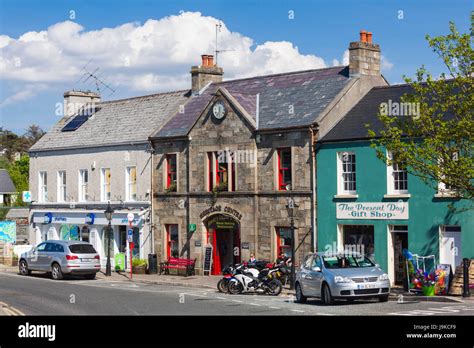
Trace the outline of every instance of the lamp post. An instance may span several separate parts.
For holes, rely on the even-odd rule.
[[[299,206],[294,202],[293,198],[289,198],[288,203],[286,207],[288,212],[288,216],[290,217],[291,241],[291,247],[292,253],[291,262],[290,285],[290,290],[294,290],[295,280],[295,231],[294,218],[296,211]]]
[[[109,201],[106,209],[104,212],[105,216],[108,221],[107,236],[107,253],[106,272],[105,276],[111,276],[111,268],[110,253],[111,245],[110,247],[111,232],[112,228],[111,225],[112,215],[114,212],[111,206]]]

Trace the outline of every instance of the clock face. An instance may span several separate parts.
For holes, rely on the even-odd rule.
[[[215,118],[221,120],[219,119],[223,119],[226,114],[226,110],[225,105],[223,101],[217,101],[213,106],[212,110]]]

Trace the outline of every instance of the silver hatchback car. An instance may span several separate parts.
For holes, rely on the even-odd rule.
[[[333,304],[334,299],[344,299],[351,300],[361,298],[370,298],[376,297],[382,302],[387,301],[390,293],[390,282],[387,274],[382,271],[378,265],[374,264],[371,260],[364,256],[356,253],[333,253],[319,252],[307,256],[297,273],[295,285],[296,295],[296,301],[300,303],[305,303],[308,297],[318,297],[327,305]]]
[[[19,272],[23,275],[30,275],[32,271],[51,272],[52,279],[59,280],[66,274],[84,275],[87,279],[94,279],[98,271],[100,271],[100,257],[92,245],[86,242],[78,241],[49,240],[40,244],[31,250],[22,254],[19,261]]]

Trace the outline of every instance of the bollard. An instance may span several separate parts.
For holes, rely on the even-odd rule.
[[[464,258],[463,261],[463,290],[462,297],[470,297],[469,282],[469,272],[470,262],[471,260],[467,258]]]

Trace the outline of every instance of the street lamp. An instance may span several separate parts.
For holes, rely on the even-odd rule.
[[[107,236],[107,255],[106,272],[105,276],[111,276],[111,268],[110,253],[111,245],[110,247],[111,233],[112,228],[111,226],[112,216],[114,212],[111,206],[109,201],[107,205],[107,209],[104,212],[105,216],[108,221]]]
[[[291,248],[292,252],[291,263],[290,286],[290,290],[294,290],[295,280],[295,232],[294,217],[299,206],[294,202],[293,198],[289,198],[288,203],[286,207],[287,209],[288,215],[290,218],[291,239]]]

